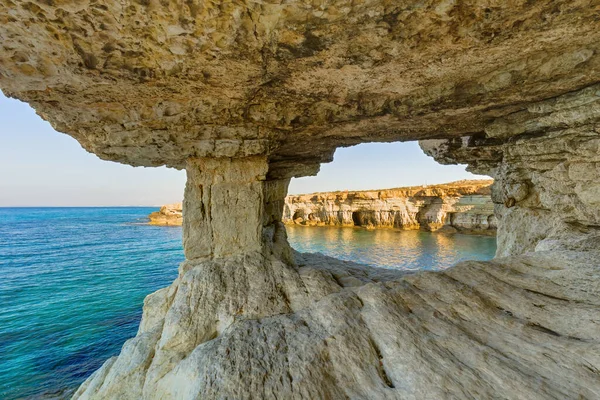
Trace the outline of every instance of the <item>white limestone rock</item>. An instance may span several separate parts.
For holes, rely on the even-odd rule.
[[[0,89],[7,95],[29,102],[41,116],[100,158],[140,166],[168,166],[187,169],[188,179],[184,204],[184,246],[186,258],[172,287],[148,298],[138,335],[81,386],[75,399],[299,398],[447,399],[600,399],[599,275],[600,40],[597,5],[587,0],[475,2],[403,1],[258,2],[245,0],[204,2],[101,0],[90,2],[35,0],[20,2],[5,0],[0,7]],[[489,262],[467,262],[443,272],[406,275],[364,269],[318,256],[293,259],[281,220],[288,179],[317,173],[320,163],[332,161],[335,148],[362,143],[431,139],[421,147],[442,163],[467,163],[470,170],[494,177],[492,196],[498,221],[498,258]],[[431,208],[431,221],[437,222],[441,207]]]
[[[565,251],[548,251],[517,257],[496,259],[492,262],[465,262],[443,272],[404,275],[390,271],[381,279],[375,270],[368,279],[369,266],[357,275],[362,285],[341,286],[335,274],[353,274],[362,267],[322,257],[299,256],[297,268],[255,254],[234,262],[207,261],[195,264],[179,277],[169,292],[177,292],[169,311],[160,313],[166,321],[160,336],[141,333],[125,345],[117,363],[112,359],[83,385],[75,399],[96,398],[193,399],[200,398],[386,398],[391,399],[494,398],[500,393],[508,399],[589,398],[600,396],[600,357],[597,349],[600,339],[595,321],[600,318],[598,266],[590,261],[600,256],[597,252],[584,254]],[[148,366],[143,350],[152,347],[156,353]],[[131,378],[138,369],[145,371],[145,380]]]
[[[491,179],[480,181],[460,181],[446,184],[379,190],[316,193],[301,195],[291,195],[286,197],[283,214],[283,222],[288,224],[348,226],[361,226],[369,228],[396,228],[408,230],[419,229],[434,231],[444,228],[453,228],[464,233],[494,234],[496,226],[493,203],[490,196]]]

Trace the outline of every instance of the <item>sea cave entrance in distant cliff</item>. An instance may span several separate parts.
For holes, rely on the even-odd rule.
[[[292,219],[294,221],[298,220],[302,218],[303,218],[304,214],[301,210],[298,210],[294,212]]]
[[[356,211],[352,212],[352,220],[354,224],[354,226],[360,226],[362,225],[361,216],[361,212],[359,211]]]
[[[317,176],[292,180],[283,215],[291,245],[301,251],[313,252],[318,251],[335,257],[367,264],[399,265],[411,259],[415,266],[430,267],[441,259],[449,260],[447,266],[464,259],[484,259],[493,257],[495,250],[495,232],[496,224],[490,186],[492,182],[489,177],[467,173],[464,165],[442,165],[426,155],[416,142],[401,143],[373,143],[337,149],[332,163],[323,164]]]

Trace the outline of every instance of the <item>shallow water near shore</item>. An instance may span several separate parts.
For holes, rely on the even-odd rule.
[[[108,358],[118,354],[125,340],[135,335],[141,316],[143,300],[146,295],[171,283],[176,278],[178,265],[184,258],[181,243],[181,227],[146,226],[147,215],[158,208],[0,208],[0,399],[41,398],[66,398],[88,376]],[[495,251],[495,238],[479,236],[434,234],[415,231],[378,230],[370,231],[354,228],[288,226],[287,230],[292,247],[304,252],[318,252],[342,259],[375,266],[411,270],[436,270],[446,268],[463,259],[491,259]]]
[[[288,238],[293,247],[300,252],[317,252],[340,259],[378,267],[392,268],[411,271],[422,270],[443,270],[460,261],[469,260],[488,260],[494,257],[496,249],[496,237],[473,235],[434,233],[412,230],[406,231],[391,229],[367,230],[363,228],[347,227],[310,227],[295,225],[287,225],[286,229],[288,233]]]

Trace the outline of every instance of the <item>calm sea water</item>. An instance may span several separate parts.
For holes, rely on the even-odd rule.
[[[467,260],[488,260],[494,257],[496,249],[496,241],[495,237],[455,234],[457,235],[435,234],[426,232],[383,229],[369,231],[361,228],[309,227],[295,225],[286,227],[289,240],[293,247],[300,252],[319,252],[336,258],[368,265],[406,270],[439,270],[447,268],[460,261]]]
[[[0,399],[41,398],[65,398],[90,374],[108,358],[118,353],[125,340],[135,335],[141,316],[141,308],[146,295],[171,283],[177,274],[177,265],[184,259],[181,244],[181,228],[145,226],[146,216],[156,208],[0,208]],[[387,230],[368,231],[350,228],[311,228],[295,226],[288,228],[290,243],[300,251],[319,252],[339,258],[378,266],[407,269],[432,269],[445,268],[462,259],[488,259],[493,257],[495,246],[494,238],[461,235],[449,236],[410,231],[406,232]]]

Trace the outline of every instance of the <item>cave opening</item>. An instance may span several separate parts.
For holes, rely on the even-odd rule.
[[[318,252],[338,258],[384,267],[419,269],[443,269],[465,259],[492,259],[496,252],[494,207],[491,198],[491,181],[489,177],[465,172],[465,165],[442,165],[425,154],[417,142],[398,143],[372,143],[337,149],[333,162],[321,165],[321,172],[315,176],[292,180],[283,213],[283,218],[291,246],[303,252]],[[360,228],[347,230],[342,229],[347,227]]]
[[[354,226],[362,226],[361,214],[359,211],[355,211],[353,212],[352,213],[352,219]]]

